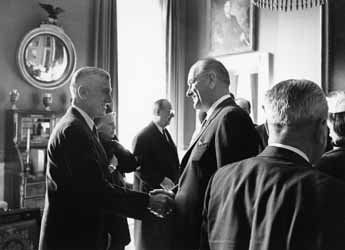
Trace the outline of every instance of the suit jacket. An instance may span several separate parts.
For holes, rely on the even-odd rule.
[[[257,125],[255,128],[260,138],[259,152],[261,152],[267,147],[268,143],[268,137],[269,137],[266,129],[265,124],[259,124],[261,125]]]
[[[316,170],[303,158],[290,150],[269,146],[261,154],[256,157],[225,166],[216,173],[209,183],[205,199],[204,217],[202,231],[201,249],[221,250],[226,249],[246,250],[250,249],[261,250],[319,250],[323,249],[336,250],[345,249],[345,187],[343,183]]]
[[[118,160],[118,164],[117,169],[120,173],[124,174],[125,173],[129,173],[135,171],[138,166],[139,166],[137,161],[134,155],[120,144],[116,136],[112,139],[111,140],[104,138],[100,135],[101,142],[105,150],[109,160],[115,155]]]
[[[155,124],[152,122],[142,130],[135,138],[133,142],[133,152],[139,162],[140,170],[136,172],[134,183],[134,189],[139,191],[148,192],[154,189],[161,189],[160,184],[166,176],[176,183],[178,178],[179,161],[176,147],[169,133],[168,135],[170,143],[167,140],[164,135],[160,132]],[[134,231],[135,245],[136,250],[168,250],[172,243],[172,220],[168,218],[163,220],[148,213],[142,221],[135,221]]]
[[[100,134],[101,143],[107,155],[108,162],[111,160],[113,156],[117,156],[118,164],[115,170],[113,169],[109,170],[105,176],[110,183],[121,187],[125,187],[126,185],[124,178],[124,173],[132,172],[139,166],[133,154],[122,146],[118,141],[116,136],[114,139],[110,139],[106,138]],[[110,233],[111,237],[111,241],[112,245],[119,246],[123,246],[127,245],[130,241],[130,235],[127,220],[125,216],[120,215],[113,211],[105,211],[105,215],[106,217],[105,222],[106,232]]]
[[[136,172],[135,185],[138,190],[146,192],[156,188],[161,188],[159,185],[165,177],[170,178],[173,182],[177,182],[178,176],[179,161],[176,147],[169,134],[168,133],[170,144],[153,122],[152,122],[142,130],[133,140],[133,153],[137,158],[140,166],[140,170]]]
[[[319,162],[316,166],[319,170],[344,182],[345,182],[345,147],[339,147],[325,153],[322,157]]]
[[[93,133],[80,113],[72,106],[60,120],[54,129],[49,140],[47,152],[47,170],[46,174],[47,186],[45,205],[41,225],[40,245],[39,249],[105,249],[104,210],[112,210],[125,216],[139,218],[145,213],[149,198],[147,194],[130,191],[111,184],[106,179],[108,163],[106,153],[97,138]]]
[[[206,122],[201,131],[187,151],[181,162],[181,168],[184,169],[179,181],[178,190],[175,197],[176,205],[176,238],[174,241],[176,249],[198,249],[200,240],[200,232],[203,202],[206,187],[209,180],[216,170],[226,164],[248,158],[257,154],[258,150],[259,139],[249,115],[239,107],[235,103],[230,97],[219,104]]]

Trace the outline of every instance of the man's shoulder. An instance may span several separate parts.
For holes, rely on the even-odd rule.
[[[150,139],[155,133],[155,126],[151,121],[150,123],[143,128],[138,132],[134,138],[135,143],[136,142],[141,141],[146,141]]]
[[[235,105],[228,104],[221,107],[217,114],[214,117],[214,124],[227,124],[227,126],[231,126],[246,128],[251,127],[254,132],[255,128],[254,125],[249,115],[239,107]]]
[[[86,133],[87,124],[82,120],[78,117],[68,112],[57,122],[57,123],[52,132],[51,138],[54,138],[59,137],[62,135],[75,135],[82,134]]]
[[[284,178],[289,178],[290,175],[292,178],[301,179],[299,180],[313,176],[317,178],[321,173],[313,168],[297,163],[293,164],[292,162],[286,161],[279,158],[271,157],[267,157],[260,155],[253,157],[236,162],[228,164],[222,167],[216,172],[215,177],[219,179],[226,178],[226,176],[231,176],[231,178],[243,178],[244,176],[249,177],[252,175],[256,178],[279,178],[284,176]]]

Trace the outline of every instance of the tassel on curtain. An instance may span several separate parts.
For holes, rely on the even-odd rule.
[[[324,4],[328,1],[326,0],[252,0],[252,3],[256,6],[260,8],[267,8],[271,10],[284,11],[302,10],[308,8],[316,7]]]

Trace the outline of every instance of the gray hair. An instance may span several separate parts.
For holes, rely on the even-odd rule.
[[[291,126],[298,125],[305,122],[311,121],[315,121],[319,119],[327,119],[328,107],[325,95],[319,86],[313,82],[308,80],[304,80],[288,79],[290,80],[283,81],[277,84],[267,91],[265,97],[264,104],[267,122],[273,124],[281,126]]]
[[[201,66],[202,72],[214,71],[216,75],[218,80],[219,80],[228,86],[230,85],[230,79],[228,70],[225,67],[222,63],[217,60],[213,58],[204,58],[206,59],[202,59],[199,61],[197,62],[201,63],[202,67]]]
[[[82,67],[75,71],[71,79],[70,88],[70,92],[73,99],[76,97],[77,90],[79,86],[84,86],[89,85],[93,82],[89,80],[95,76],[102,77],[106,79],[110,79],[110,76],[108,72],[100,68],[94,67],[84,66],[86,67]]]

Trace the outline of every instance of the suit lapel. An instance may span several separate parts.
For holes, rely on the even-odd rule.
[[[85,130],[89,135],[89,137],[93,139],[94,144],[98,150],[102,155],[103,157],[101,158],[107,159],[107,155],[103,147],[100,142],[96,137],[91,129],[87,123],[84,118],[76,108],[71,107],[71,112],[77,119],[81,121],[81,123],[83,126]]]
[[[173,143],[172,139],[168,131],[167,132],[167,136],[169,137],[169,141],[171,141],[172,143],[172,144],[167,141],[167,137],[166,139],[165,136],[164,136],[153,122],[152,121],[150,125],[153,132],[158,139],[159,137],[159,139],[163,144],[177,152],[176,146]]]
[[[229,106],[235,105],[234,101],[230,98],[228,98],[226,99],[218,105],[210,117],[206,122],[206,123],[190,145],[185,154],[182,160],[182,161],[181,166],[182,164],[182,163],[186,163],[192,150],[197,142],[199,141],[200,137],[204,134],[211,123],[217,116],[218,114],[224,107]]]
[[[168,144],[170,147],[174,149],[174,151],[177,151],[176,146],[168,130],[166,128],[166,133],[169,141]]]

